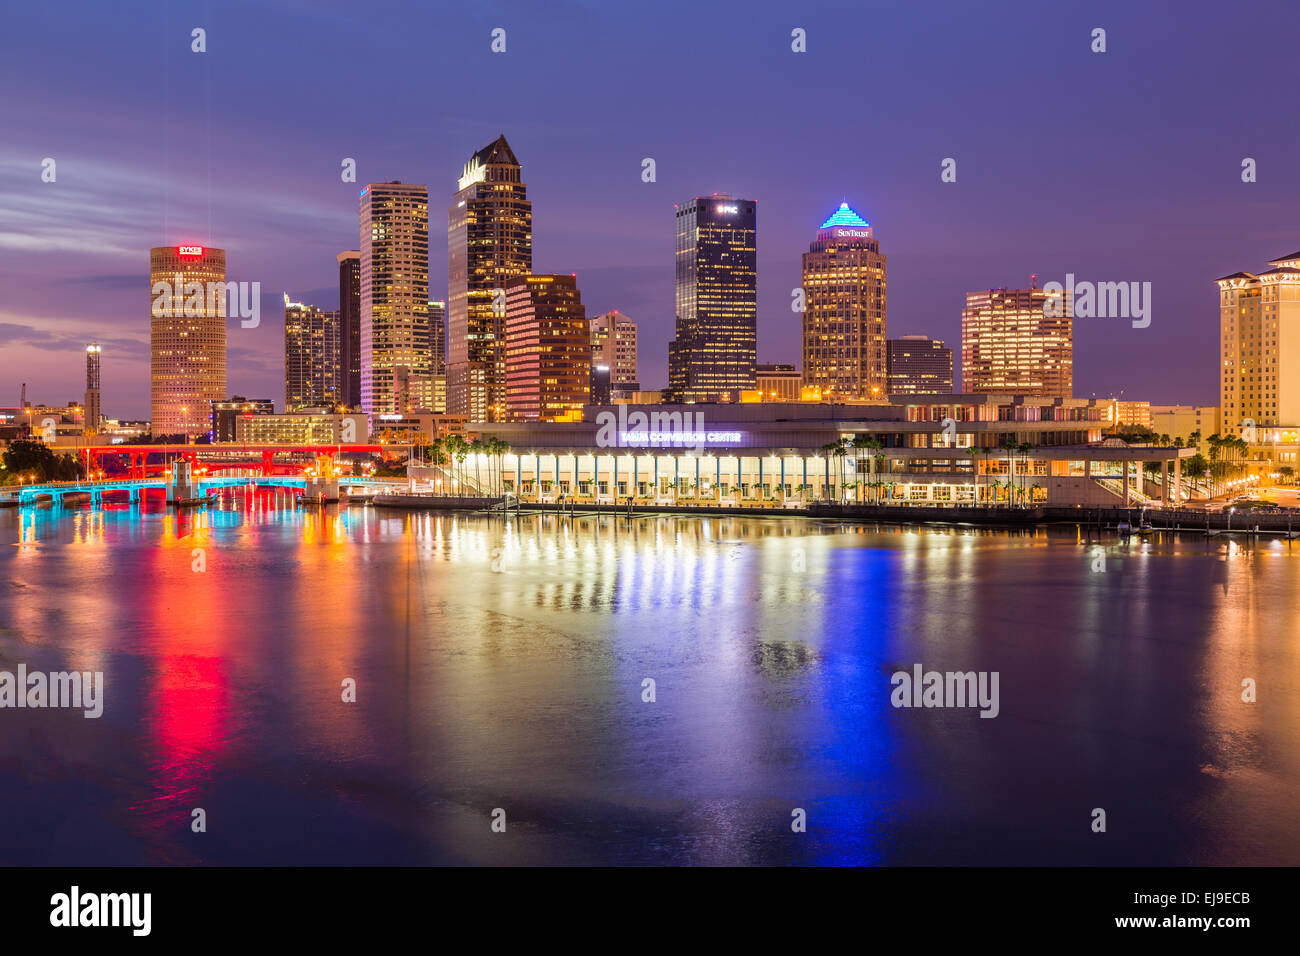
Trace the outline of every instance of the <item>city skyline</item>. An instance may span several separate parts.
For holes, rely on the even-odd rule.
[[[1284,87],[1276,58],[1261,54],[1242,66],[1240,82],[1220,90],[1208,77],[1228,55],[1215,34],[1145,12],[1102,6],[1113,40],[1108,54],[1096,56],[1072,35],[1087,29],[1025,5],[978,13],[950,6],[949,19],[981,18],[981,31],[1041,29],[1042,42],[1013,64],[988,63],[954,31],[922,41],[909,33],[915,14],[891,10],[879,26],[893,44],[837,36],[824,15],[808,14],[809,61],[846,63],[869,56],[874,69],[912,78],[934,66],[938,74],[862,128],[836,124],[833,109],[803,102],[816,82],[789,51],[789,14],[764,6],[739,26],[745,43],[721,56],[750,64],[772,109],[742,134],[722,142],[708,131],[675,131],[658,99],[644,106],[626,97],[629,79],[610,89],[579,89],[579,116],[536,118],[502,91],[527,76],[534,91],[570,84],[539,69],[538,48],[594,27],[610,41],[587,51],[597,60],[651,62],[624,16],[577,8],[552,19],[510,9],[510,52],[488,61],[491,19],[462,12],[414,15],[447,38],[454,65],[496,68],[486,81],[494,108],[467,117],[423,86],[342,130],[304,133],[311,143],[287,163],[262,157],[281,67],[244,61],[215,42],[205,61],[178,41],[162,105],[178,116],[194,82],[214,82],[213,118],[187,155],[174,135],[147,133],[137,118],[114,125],[138,94],[116,90],[115,110],[98,110],[78,37],[48,65],[58,76],[44,96],[51,109],[76,100],[84,128],[76,141],[42,110],[19,109],[3,156],[6,227],[0,381],[49,403],[82,393],[81,349],[95,339],[105,348],[105,415],[147,418],[147,330],[139,326],[138,264],[149,247],[193,240],[228,249],[239,280],[263,282],[262,328],[230,330],[230,391],[272,394],[280,377],[278,294],[337,309],[327,258],[355,245],[355,195],[366,181],[427,182],[442,199],[469,152],[504,132],[525,161],[539,220],[536,271],[576,272],[591,310],[634,314],[640,324],[643,386],[667,385],[666,344],[672,333],[672,275],[663,212],[682,197],[726,189],[764,204],[764,235],[759,257],[759,362],[794,361],[799,337],[788,294],[798,283],[798,251],[823,210],[847,201],[888,235],[893,285],[890,332],[957,340],[964,292],[988,286],[1024,287],[1029,276],[1152,280],[1156,315],[1150,328],[1134,331],[1103,319],[1076,323],[1076,395],[1128,394],[1161,402],[1209,403],[1217,391],[1218,320],[1213,279],[1296,246],[1285,217],[1295,187],[1281,173],[1294,152],[1294,132],[1262,125],[1231,147],[1212,143],[1205,124],[1189,123],[1189,109],[1225,108],[1245,88],[1260,109]],[[1036,113],[1050,105],[1087,123],[1119,123],[1114,139],[1143,156],[1141,164],[1124,159],[1104,138],[1080,134],[1073,148],[1040,164],[996,142],[980,109],[990,88],[1014,93],[1006,107]],[[259,24],[269,37],[299,31],[330,54],[365,20],[335,10],[305,22],[273,12]],[[334,97],[298,90],[308,126],[371,92],[369,81]],[[832,128],[848,139],[834,162],[810,164],[818,137]],[[443,236],[433,229],[430,298],[444,298]],[[426,121],[396,137],[385,124],[417,103]],[[978,60],[984,70],[978,92],[951,82],[955,69]],[[139,77],[163,65],[153,37],[141,42]],[[187,9],[181,4],[158,23],[187,35]],[[339,162],[350,155],[358,162],[357,184],[340,182]],[[1244,155],[1259,161],[1259,184],[1240,182]],[[60,161],[57,183],[40,182],[42,156]],[[957,183],[940,183],[940,160],[958,159]],[[1022,70],[1044,68],[1042,88],[1017,82]],[[1094,102],[1114,104],[1121,88],[1122,116],[1101,117]],[[656,159],[656,183],[641,182],[641,160]],[[1152,109],[1177,84],[1179,108]],[[1070,56],[1070,81],[1051,70],[1061,55]],[[3,71],[33,68],[20,50]],[[47,13],[19,13],[37,30]],[[87,6],[84,17],[91,26],[107,15]],[[669,102],[685,82],[669,75]],[[922,111],[929,119],[923,132],[909,120]],[[614,131],[591,116],[618,116]],[[1145,89],[1127,87],[1140,73]]]

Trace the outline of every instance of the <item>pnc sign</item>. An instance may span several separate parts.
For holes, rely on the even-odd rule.
[[[738,213],[738,206],[734,205],[724,205],[720,204],[715,206],[715,212],[718,214],[734,214]]]
[[[177,255],[184,257],[202,257],[204,253],[203,247],[195,245],[182,245],[177,247]]]

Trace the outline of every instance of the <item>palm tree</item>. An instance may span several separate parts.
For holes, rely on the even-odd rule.
[[[837,478],[842,478],[842,468],[843,458],[848,454],[849,439],[842,437],[837,440],[821,446],[820,450],[823,455],[829,457],[835,457],[837,460]],[[835,484],[831,485],[834,489]]]
[[[496,477],[493,487],[497,494],[502,494],[504,485],[503,480],[503,460],[504,454],[508,453],[510,447],[508,443],[497,437],[493,436],[486,441],[487,454],[496,459]]]
[[[870,473],[870,484],[874,487],[875,463],[881,456],[877,455],[873,456],[871,452],[877,452],[884,447],[880,439],[867,435],[857,435],[848,443],[855,451],[855,475],[861,472],[861,466],[864,451],[868,461]],[[856,486],[861,488],[861,481]]]
[[[966,449],[972,460],[973,469],[973,481],[975,489],[975,505],[979,506],[979,498],[978,494],[979,486],[979,462],[982,449],[976,446],[971,446]]]
[[[480,462],[479,460],[484,448],[484,443],[479,437],[475,437],[468,445],[468,450],[475,458],[476,489],[480,494],[482,488],[480,470]]]
[[[1017,444],[1016,451],[1026,458],[1024,473],[1022,476],[1021,489],[1022,495],[1027,496],[1028,462],[1028,454],[1036,447],[1027,441]]]

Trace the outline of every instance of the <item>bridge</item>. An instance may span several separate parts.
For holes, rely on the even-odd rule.
[[[33,505],[44,498],[60,506],[67,495],[89,495],[93,507],[101,506],[106,494],[125,494],[129,502],[138,502],[145,491],[160,490],[166,492],[169,501],[173,500],[174,485],[169,477],[134,477],[41,483],[0,489],[0,503],[23,506]],[[310,478],[306,475],[213,475],[196,477],[185,494],[187,499],[206,498],[225,489],[250,486],[287,488],[304,495]],[[407,480],[399,478],[374,478],[341,476],[336,480],[340,489],[353,488],[373,492],[407,486]]]

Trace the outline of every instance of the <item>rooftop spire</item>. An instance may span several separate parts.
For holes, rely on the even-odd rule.
[[[835,227],[869,227],[869,223],[848,206],[847,202],[842,202],[839,207],[819,228],[825,229]]]

